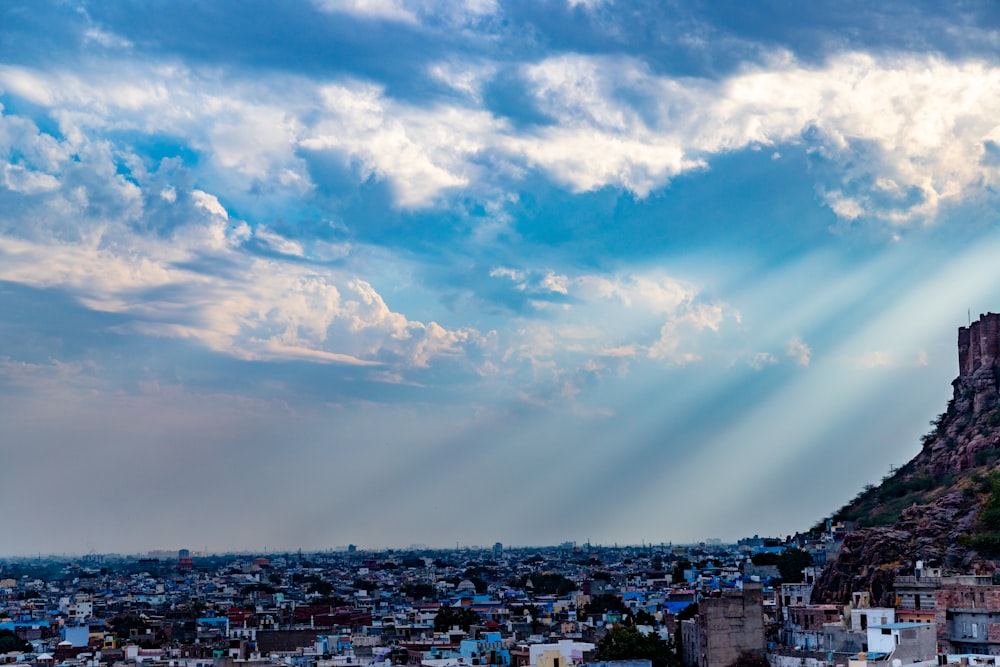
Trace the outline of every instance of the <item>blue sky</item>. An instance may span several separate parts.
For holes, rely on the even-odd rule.
[[[35,0],[0,5],[0,494],[18,553],[137,551],[156,548],[262,549],[474,544],[677,542],[804,530],[916,452],[929,421],[944,409],[957,368],[956,328],[979,313],[1000,308],[1000,123],[1000,12],[993,3],[626,2],[607,0],[325,0],[178,2]]]

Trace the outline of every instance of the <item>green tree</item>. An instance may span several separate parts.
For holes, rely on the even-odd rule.
[[[678,664],[672,641],[665,641],[655,633],[643,634],[634,626],[615,626],[598,642],[595,652],[595,659],[601,661],[647,659],[651,661],[653,667],[673,667]]]
[[[625,613],[627,609],[620,596],[609,594],[593,596],[584,608],[584,615],[600,615],[609,612],[616,612]]]
[[[687,620],[693,618],[698,614],[699,608],[698,603],[692,603],[680,610],[676,615],[676,619],[678,623],[684,620]]]
[[[355,579],[352,585],[355,589],[364,590],[369,594],[373,591],[377,589],[378,585],[374,582],[361,579]]]
[[[689,560],[683,559],[675,563],[672,570],[672,581],[675,583],[684,582],[684,571],[692,567],[692,564]]]
[[[534,593],[538,595],[552,595],[563,596],[577,590],[577,585],[571,580],[563,575],[556,573],[534,573],[529,576],[533,586]]]
[[[804,577],[803,573],[803,569],[812,564],[813,560],[811,555],[807,552],[797,548],[790,548],[782,552],[778,557],[777,564],[781,578],[783,583],[801,583]]]
[[[22,652],[27,652],[31,650],[31,644],[27,642],[10,630],[4,629],[0,629],[0,653],[4,653],[17,651]]]
[[[321,596],[317,598],[314,598],[309,601],[311,605],[321,605],[335,607],[353,607],[353,602],[351,601],[336,595],[329,595],[327,596]]]
[[[451,628],[456,626],[461,628],[467,632],[471,625],[479,623],[481,619],[475,611],[465,608],[454,608],[449,606],[445,606],[440,608],[434,620],[434,628],[436,632],[446,632]]]
[[[748,652],[743,652],[727,667],[770,667],[770,665],[766,658],[762,655]]]
[[[402,586],[400,590],[404,595],[415,600],[426,599],[433,599],[436,595],[436,590],[433,585],[426,583],[409,583]]]
[[[315,593],[324,596],[328,596],[332,595],[334,588],[330,582],[317,578],[310,582],[307,593]]]
[[[778,565],[778,555],[770,552],[761,552],[753,555],[751,559],[754,565],[761,566]]]
[[[657,623],[655,617],[644,609],[639,609],[634,616],[634,621],[636,625],[644,625],[656,627]]]
[[[140,617],[134,614],[129,614],[112,618],[109,622],[109,626],[115,635],[121,638],[127,638],[130,634],[131,630],[137,630],[141,635],[147,626],[146,622]]]

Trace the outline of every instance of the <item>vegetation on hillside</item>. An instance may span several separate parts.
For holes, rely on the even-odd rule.
[[[976,491],[986,496],[978,518],[977,533],[964,540],[966,544],[984,556],[991,558],[1000,557],[1000,471],[995,470],[984,476],[975,476],[973,480],[976,485]]]
[[[903,510],[914,505],[926,505],[945,494],[957,490],[981,507],[974,534],[963,540],[964,544],[988,558],[1000,558],[1000,445],[977,450],[972,455],[972,469],[935,477],[919,466],[919,461],[933,455],[928,451],[943,443],[948,450],[956,444],[956,439],[964,439],[955,432],[986,436],[1000,428],[1000,407],[975,416],[956,414],[953,400],[946,411],[930,422],[931,430],[921,438],[922,453],[877,485],[867,485],[850,501],[831,516],[834,521],[853,521],[861,528],[891,525],[898,520]],[[821,521],[813,530],[822,527]]]
[[[860,527],[872,527],[890,525],[896,521],[903,510],[915,504],[920,505],[927,504],[951,488],[956,480],[951,476],[937,478],[917,470],[914,461],[910,462],[885,479],[877,486],[868,484],[852,499],[830,517],[835,521],[853,521]],[[926,449],[939,439],[947,437],[945,432],[949,416],[953,413],[953,404],[949,402],[949,409],[930,422],[932,429],[921,438],[922,448]],[[823,526],[821,521],[812,530],[816,531]],[[995,458],[1000,461],[1000,450]]]

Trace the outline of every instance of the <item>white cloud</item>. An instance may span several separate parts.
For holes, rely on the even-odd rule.
[[[114,33],[96,27],[92,27],[84,31],[83,37],[85,42],[93,43],[105,48],[124,49],[130,49],[133,45],[131,41]]]
[[[568,6],[571,8],[582,7],[588,10],[592,10],[598,7],[608,4],[613,4],[613,0],[567,0]]]
[[[518,360],[530,361],[536,380],[550,374],[553,381],[573,358],[581,358],[580,367],[585,369],[599,359],[618,360],[615,372],[620,376],[628,372],[627,359],[645,357],[678,366],[700,361],[706,354],[726,357],[723,328],[726,323],[740,323],[740,312],[722,301],[706,299],[697,286],[657,272],[603,275],[597,274],[564,275],[549,270],[500,267],[489,272],[492,277],[512,281],[514,289],[534,295],[557,294],[566,298],[555,303],[538,299],[528,301],[535,309],[545,309],[546,319],[525,318],[515,336],[508,335],[504,361],[512,365]]]
[[[486,112],[444,106],[424,109],[399,104],[385,97],[383,91],[373,85],[328,85],[322,89],[325,111],[324,118],[300,141],[303,147],[314,150],[332,150],[349,156],[361,166],[362,177],[375,176],[388,179],[394,186],[397,203],[404,207],[422,207],[430,205],[443,191],[469,185],[472,174],[480,171],[472,163],[472,159],[487,148],[488,140],[502,124]]]
[[[772,354],[764,352],[758,352],[752,356],[748,362],[748,365],[755,370],[761,370],[766,367],[778,363],[778,359]]]
[[[190,192],[196,206],[204,209],[209,212],[226,220],[230,219],[228,213],[215,196],[200,190],[196,189]]]
[[[423,23],[430,18],[437,18],[456,25],[467,24],[497,12],[498,6],[495,0],[314,0],[314,4],[323,11],[350,14],[366,18],[414,24]]]
[[[858,361],[858,363],[862,368],[871,369],[888,367],[892,365],[892,357],[887,351],[881,350],[869,350],[864,353]]]
[[[811,360],[811,349],[799,336],[795,336],[789,341],[786,352],[787,356],[794,360],[797,365],[804,367],[808,367]]]
[[[723,303],[697,303],[684,308],[661,326],[658,339],[649,347],[648,354],[650,358],[662,360],[679,365],[687,364],[701,359],[697,344],[703,332],[707,331],[718,332],[720,326],[726,317],[729,309]],[[732,313],[728,313],[731,318],[736,316]]]
[[[465,62],[460,63],[450,62],[439,62],[431,65],[428,70],[430,75],[456,91],[464,94],[477,104],[482,103],[482,89],[485,82],[496,73],[496,68],[488,64],[472,64]]]
[[[270,231],[265,226],[258,226],[253,233],[254,238],[262,242],[276,252],[286,255],[298,257],[305,257],[305,252],[301,243],[284,237]]]
[[[216,176],[234,191],[264,184],[289,197],[301,196],[313,186],[299,152],[303,148],[336,154],[363,179],[374,177],[390,183],[398,206],[413,208],[433,206],[448,192],[470,192],[491,200],[526,176],[526,166],[539,169],[578,192],[613,185],[643,196],[682,173],[709,167],[714,154],[765,146],[800,145],[816,158],[813,172],[821,199],[844,221],[873,217],[895,225],[932,218],[943,204],[981,196],[1000,185],[1000,165],[986,154],[1000,139],[1000,126],[992,111],[1000,105],[1000,69],[978,62],[952,62],[929,56],[876,57],[860,53],[840,54],[817,66],[804,66],[780,52],[767,64],[746,68],[720,80],[664,77],[634,58],[567,54],[524,65],[521,71],[535,106],[555,122],[543,126],[515,126],[482,107],[480,86],[495,71],[491,63],[440,62],[430,65],[430,74],[465,95],[464,103],[451,100],[418,106],[393,99],[379,86],[359,81],[319,81],[298,77],[240,80],[218,72],[190,70],[173,64],[132,62],[48,72],[17,66],[0,66],[0,89],[53,110],[70,146],[107,129],[170,133],[185,138],[218,168]],[[418,15],[432,10],[420,3],[357,1],[338,9]],[[452,3],[441,9],[475,17],[497,11],[492,3]]]
[[[347,13],[367,17],[417,24],[417,18],[414,12],[406,8],[406,3],[402,0],[317,0],[315,4],[325,11]]]
[[[845,220],[867,215],[898,223],[933,214],[943,201],[975,194],[983,182],[997,183],[997,170],[981,164],[984,141],[999,128],[990,110],[1000,103],[1000,70],[977,62],[953,63],[926,56],[879,58],[855,53],[839,55],[820,67],[803,67],[789,58],[776,58],[771,67],[749,68],[721,81],[673,79],[652,75],[642,63],[631,59],[568,55],[549,59],[525,69],[538,105],[560,122],[541,132],[536,146],[522,148],[527,156],[578,190],[612,184],[644,194],[679,172],[703,166],[709,155],[761,145],[804,143],[832,163],[827,181],[817,185],[833,210]],[[571,158],[570,143],[582,159]]]
[[[215,350],[247,359],[310,359],[314,361],[409,368],[424,367],[439,357],[458,357],[465,347],[479,345],[483,338],[473,329],[450,330],[434,322],[421,323],[391,309],[372,285],[349,270],[275,258],[254,257],[242,246],[251,236],[279,253],[304,260],[305,249],[299,241],[284,237],[262,225],[252,230],[245,222],[233,220],[214,194],[190,186],[190,175],[177,163],[166,161],[154,172],[144,169],[136,156],[113,152],[104,140],[91,140],[86,134],[59,142],[8,116],[0,116],[0,168],[5,177],[0,186],[4,207],[0,217],[0,280],[67,291],[88,308],[133,316],[122,328],[159,336],[191,338]],[[117,172],[119,159],[138,165],[129,181]],[[196,268],[205,259],[227,268],[218,273]],[[2,162],[4,153],[26,156],[25,165]],[[54,173],[33,169],[42,163]]]
[[[32,194],[54,190],[59,187],[59,180],[54,176],[41,172],[29,170],[20,165],[4,164],[3,169],[3,185],[12,191],[24,194]]]

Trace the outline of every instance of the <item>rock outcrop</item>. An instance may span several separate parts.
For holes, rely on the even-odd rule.
[[[985,569],[982,559],[972,550],[963,545],[963,538],[975,529],[978,505],[974,498],[961,492],[950,492],[925,506],[915,506],[903,511],[898,520],[890,526],[861,529],[848,534],[836,559],[826,567],[814,591],[814,601],[825,603],[846,603],[854,591],[867,591],[874,606],[894,606],[893,582],[896,574],[911,574],[917,560],[941,564],[948,568],[964,571]]]
[[[935,421],[935,430],[924,437],[922,450],[917,456],[879,486],[868,489],[837,513],[838,517],[857,519],[859,524],[885,524],[861,528],[847,535],[838,557],[828,564],[814,591],[814,602],[846,603],[854,591],[869,591],[873,604],[889,605],[894,601],[893,582],[897,574],[911,574],[917,559],[962,571],[992,572],[996,565],[973,548],[979,526],[978,515],[985,498],[982,477],[1000,464],[1000,314],[988,313],[958,332],[959,375],[953,382],[953,395],[946,412]]]

